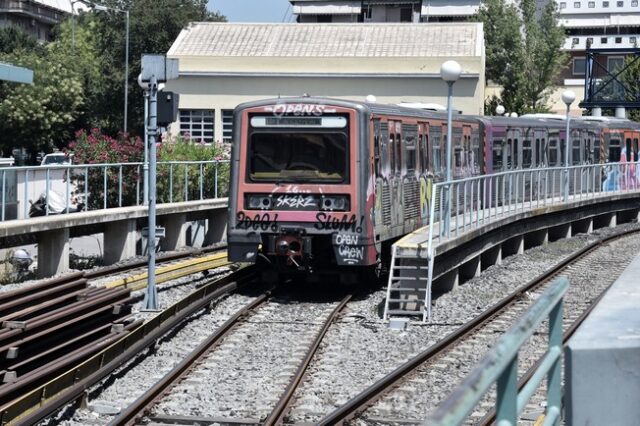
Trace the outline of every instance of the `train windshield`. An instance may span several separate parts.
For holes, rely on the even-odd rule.
[[[248,160],[248,174],[251,181],[270,182],[318,182],[347,183],[349,178],[348,157],[348,137],[345,119],[345,128],[307,128],[303,126],[294,128],[278,129],[253,126],[249,141]]]

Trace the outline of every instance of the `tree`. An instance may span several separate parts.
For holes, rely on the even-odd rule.
[[[7,54],[0,54],[0,60],[34,70],[34,85],[29,85],[4,82],[0,86],[0,134],[2,134],[2,150],[7,152],[16,147],[23,147],[32,152],[39,150],[50,150],[51,145],[61,145],[72,137],[72,125],[79,116],[83,101],[82,84],[76,75],[69,73],[66,67],[67,59],[48,51],[42,54],[37,51],[28,51],[21,48]]]
[[[625,96],[627,101],[640,101],[640,55],[630,55],[626,57],[624,62],[625,70],[620,77],[621,81],[623,82],[627,89]],[[631,109],[628,114],[629,118],[635,121],[640,121],[640,109]]]
[[[207,0],[107,0],[99,3],[110,7],[129,11],[130,16],[129,57],[129,96],[128,100],[129,116],[129,130],[140,135],[143,131],[143,118],[144,110],[142,93],[137,84],[137,77],[141,69],[141,56],[146,53],[166,53],[174,42],[181,30],[194,21],[225,21],[224,16],[207,11]],[[99,124],[104,130],[112,134],[122,129],[123,124],[125,44],[126,40],[124,13],[110,12],[92,12],[97,22],[96,31],[99,36],[98,45],[104,70],[108,77],[104,79],[102,89],[103,96],[91,106],[89,122]]]
[[[486,109],[492,111],[498,103],[504,105],[507,111],[528,112],[548,111],[546,103],[559,73],[566,65],[567,57],[560,49],[564,41],[564,30],[557,25],[556,2],[549,2],[538,19],[536,15],[536,0],[521,0],[519,9],[512,5],[507,5],[504,0],[486,0],[473,19],[484,23],[486,61],[486,69],[485,78],[503,87],[500,97],[487,100]]]

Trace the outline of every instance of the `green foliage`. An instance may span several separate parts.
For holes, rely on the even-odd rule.
[[[207,0],[107,0],[99,3],[110,7],[129,11],[129,74],[127,80],[129,85],[128,96],[129,121],[128,130],[138,134],[143,134],[143,123],[144,109],[142,92],[137,83],[137,77],[141,69],[141,58],[143,54],[154,53],[166,53],[174,42],[181,30],[187,26],[189,22],[197,21],[226,20],[223,16],[207,11]],[[110,12],[91,12],[96,22],[95,32],[99,35],[98,44],[104,76],[100,84],[100,95],[89,111],[88,122],[92,125],[99,125],[106,131],[113,134],[122,129],[123,123],[125,52],[126,42],[125,13]]]
[[[7,83],[0,84],[0,134],[2,134],[2,150],[9,151],[13,148],[22,146],[34,151],[41,149],[49,150],[52,145],[60,146],[72,136],[73,123],[77,120],[84,102],[82,83],[75,73],[70,73],[67,68],[68,58],[51,51],[27,50],[19,48],[10,53],[0,54],[0,61],[2,61],[34,70],[34,85]]]
[[[79,194],[89,193],[89,199],[85,201],[90,209],[103,208],[105,195],[104,184],[105,172],[107,179],[106,197],[107,201],[107,207],[127,206],[136,205],[141,197],[142,171],[141,166],[131,166],[120,169],[115,167],[105,168],[89,168],[87,179],[85,170],[75,169],[72,179]],[[88,133],[83,130],[77,131],[75,140],[69,144],[69,148],[74,154],[74,162],[78,164],[94,164],[140,162],[143,160],[144,143],[139,137],[130,137],[120,133],[116,139],[104,134],[99,129],[95,128]],[[122,190],[122,201],[119,197],[120,186]]]
[[[207,161],[214,160],[214,162],[201,166],[197,164],[189,165],[179,165],[163,164],[158,167],[157,191],[158,197],[158,202],[176,202],[188,200],[200,199],[200,183],[202,178],[202,198],[224,197],[228,196],[229,166],[228,162],[217,162],[229,159],[228,145],[218,143],[214,144],[204,144],[195,142],[187,137],[178,136],[162,144],[158,151],[158,161],[166,162],[177,161]]]
[[[10,26],[0,28],[0,53],[4,54],[13,52],[14,50],[21,49],[29,51],[42,51],[42,46],[38,43],[37,39],[29,35],[17,27]]]
[[[626,56],[624,64],[626,68],[624,72],[621,76],[621,80],[627,88],[626,95],[626,100],[631,101],[640,101],[640,56],[636,55],[637,56]],[[640,121],[640,109],[634,109],[629,111],[628,117],[635,121]]]
[[[555,2],[548,2],[538,19],[536,15],[536,0],[521,0],[518,10],[514,5],[507,5],[504,0],[485,0],[474,20],[484,23],[486,58],[486,79],[502,86],[503,90],[499,99],[488,99],[485,106],[493,108],[500,102],[507,111],[514,111],[519,113],[548,111],[547,102],[559,74],[567,63],[567,55],[560,50],[565,38],[564,29],[558,26],[558,16]]]

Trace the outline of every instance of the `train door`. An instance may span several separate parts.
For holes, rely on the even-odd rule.
[[[582,160],[581,156],[583,151],[582,146],[582,140],[581,136],[582,132],[580,129],[572,129],[570,139],[571,143],[570,148],[570,153],[569,164],[574,165],[578,165],[582,164]]]
[[[381,239],[388,239],[391,235],[390,231],[391,221],[391,184],[390,180],[392,173],[391,165],[392,147],[390,136],[390,123],[385,122],[381,122],[379,126],[378,139],[379,152],[378,167],[379,176],[377,180],[381,188],[380,192],[380,196],[377,200],[377,204],[381,221],[379,222],[382,226],[381,235]]]
[[[399,121],[389,121],[389,134],[391,158],[390,165],[391,171],[390,175],[391,203],[391,225],[393,229],[393,235],[398,235],[402,231],[396,227],[401,226],[402,218],[402,174],[403,164],[402,123]]]
[[[471,126],[466,124],[462,126],[462,150],[463,156],[462,171],[464,177],[468,177],[473,175],[474,165],[476,161],[471,145],[471,132],[472,134]]]
[[[373,174],[375,181],[375,199],[374,220],[376,239],[376,243],[385,238],[384,224],[390,220],[390,214],[385,215],[385,210],[388,214],[388,209],[390,206],[389,201],[388,184],[385,178],[384,168],[387,163],[388,157],[386,154],[388,129],[388,124],[380,122],[380,119],[376,119],[373,126],[374,130],[373,152],[374,152]]]
[[[520,143],[520,150],[521,154],[520,163],[522,168],[531,168],[533,164],[533,148],[532,144],[533,136],[533,128],[525,128]]]
[[[546,143],[547,141],[547,134],[546,129],[542,128],[534,129],[533,138],[533,167],[544,167],[548,164]]]
[[[430,206],[433,171],[433,155],[430,140],[429,123],[418,123],[418,138],[417,151],[419,168],[418,173],[419,177],[420,195],[420,216],[422,225],[426,225],[428,218]]]
[[[472,174],[477,175],[481,174],[484,169],[484,153],[481,147],[480,138],[480,130],[479,125],[475,124],[471,129],[471,141],[472,163]]]
[[[437,125],[430,125],[429,128],[429,139],[431,143],[432,155],[432,169],[434,178],[440,181],[443,179],[442,164],[442,127]]]
[[[417,154],[418,146],[418,126],[415,124],[404,124],[402,129],[403,141],[402,191],[402,211],[404,228],[404,233],[409,231],[415,229],[420,214],[419,191],[418,166],[417,162],[418,158]]]

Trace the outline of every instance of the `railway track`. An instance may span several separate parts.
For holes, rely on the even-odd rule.
[[[567,276],[572,283],[565,299],[565,316],[564,320],[565,338],[577,327],[597,299],[617,277],[628,264],[632,256],[613,256],[611,246],[622,240],[639,231],[633,230],[598,240],[564,260],[548,271],[520,288],[463,326],[385,376],[321,420],[318,424],[329,425],[342,423],[365,424],[421,424],[424,419],[471,369],[493,343],[528,307],[537,294],[542,293],[548,284],[559,275]],[[521,374],[532,367],[543,354],[534,350],[545,336],[536,335],[530,345],[531,357],[521,357]],[[488,399],[480,403],[469,422],[488,424],[492,420],[490,408],[494,403]],[[608,251],[601,260],[597,254]],[[522,387],[527,379],[526,374],[521,382]],[[409,406],[420,407],[413,410]]]
[[[291,322],[291,318],[300,318],[309,307],[305,304],[291,304],[288,309],[272,296],[272,291],[268,290],[240,309],[159,382],[121,413],[111,424],[116,425],[142,424],[149,421],[156,424],[171,424],[189,422],[201,424],[248,422],[269,425],[281,424],[290,406],[291,401],[327,331],[351,299],[350,295],[321,309],[325,321],[297,321]],[[265,368],[256,352],[263,350],[259,343],[252,343],[258,348],[254,351],[244,343],[270,332],[268,338],[278,341],[288,339],[291,351],[267,357],[273,363],[277,363],[276,368]],[[217,392],[211,399],[211,383],[226,382],[231,373],[239,389],[244,389],[244,394],[226,395],[224,391]],[[284,312],[277,320],[267,320],[274,312]],[[266,375],[271,379],[252,386],[252,380],[259,380]],[[198,399],[199,404],[193,405],[193,399]],[[252,404],[252,410],[242,404]],[[233,365],[236,358],[240,367]],[[256,395],[247,395],[253,389]],[[273,395],[265,400],[264,395]],[[272,389],[259,389],[268,386]]]
[[[141,289],[147,277],[146,272],[123,278],[119,278],[99,287],[90,287],[90,281],[103,280],[110,275],[139,270],[146,262],[140,261],[118,266],[103,268],[96,271],[72,273],[33,285],[0,294],[0,355],[7,361],[0,364],[0,407],[9,407],[0,412],[0,424],[9,421],[42,402],[33,398],[34,393],[47,387],[56,377],[64,375],[123,340],[131,339],[133,332],[144,326],[142,320],[136,319],[132,313],[132,304],[142,299],[143,295],[132,295],[132,291]],[[158,268],[157,282],[161,283],[228,264],[225,253],[213,253],[185,261],[180,260],[195,254],[186,252],[161,257],[164,264]]]

